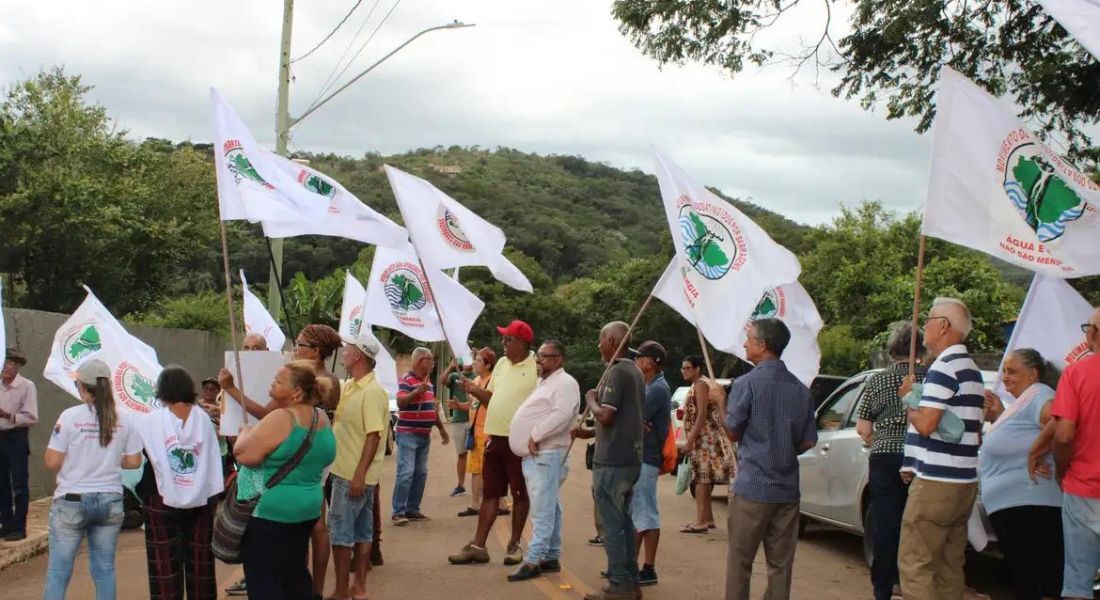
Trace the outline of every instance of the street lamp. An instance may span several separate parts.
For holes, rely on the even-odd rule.
[[[283,36],[280,60],[280,72],[277,113],[277,125],[276,154],[286,157],[290,128],[296,125],[375,68],[420,37],[432,31],[472,27],[476,24],[466,24],[456,20],[448,24],[427,28],[417,33],[362,71],[349,81],[315,104],[298,117],[290,117],[289,112],[289,46],[293,6],[293,0],[284,0],[284,13]],[[272,238],[271,243],[272,264],[269,279],[269,289],[268,304],[270,312],[277,319],[282,306],[279,283],[282,275],[283,238]]]

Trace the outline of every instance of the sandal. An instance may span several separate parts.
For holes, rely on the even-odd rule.
[[[507,508],[499,508],[497,514],[499,516],[504,516],[509,515],[511,514],[511,510]]]
[[[705,533],[709,532],[707,527],[695,527],[694,524],[684,525],[680,530],[681,533],[696,534]]]

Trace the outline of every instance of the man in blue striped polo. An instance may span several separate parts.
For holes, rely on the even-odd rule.
[[[963,301],[952,298],[936,298],[923,327],[926,348],[937,357],[926,374],[919,407],[908,411],[909,423],[903,469],[914,473],[903,518],[899,554],[899,567],[902,591],[906,599],[961,600],[965,592],[964,564],[968,521],[978,489],[977,459],[983,413],[984,387],[981,373],[963,343],[972,328],[970,313]],[[936,430],[945,412],[954,413],[964,424],[964,433],[958,443],[945,441]],[[910,376],[898,391],[903,396],[911,390],[913,380]]]

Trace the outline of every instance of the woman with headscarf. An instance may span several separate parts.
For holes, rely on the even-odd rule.
[[[63,600],[72,574],[75,558],[83,539],[87,538],[90,573],[95,585],[97,600],[107,600],[116,598],[115,551],[124,515],[121,472],[123,468],[138,468],[141,464],[141,438],[135,433],[130,417],[117,409],[111,388],[111,370],[102,360],[92,359],[83,363],[76,371],[74,381],[83,404],[69,408],[61,413],[51,435],[44,459],[47,469],[59,472],[49,518],[49,554],[44,600]]]
[[[716,527],[712,508],[711,497],[714,485],[728,483],[734,471],[734,453],[723,422],[725,411],[723,389],[715,383],[708,381],[703,374],[705,363],[702,356],[688,356],[682,362],[682,377],[691,387],[685,400],[684,430],[688,433],[684,451],[690,458],[697,509],[696,521],[685,524],[679,531],[683,533],[704,533]]]
[[[994,392],[986,391],[987,419],[994,422],[983,438],[979,458],[979,471],[981,500],[990,518],[1009,567],[1011,584],[1017,600],[1037,600],[1042,597],[1059,598],[1062,591],[1064,549],[1061,517],[1062,493],[1054,479],[1040,478],[1032,481],[1028,473],[1028,452],[1049,419],[1059,372],[1034,349],[1015,349],[1005,357],[1002,366],[1002,382],[1006,390],[1014,399],[1006,409]]]

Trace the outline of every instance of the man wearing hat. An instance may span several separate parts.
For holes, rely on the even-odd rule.
[[[631,503],[631,515],[638,538],[637,547],[640,551],[644,544],[644,557],[638,576],[638,585],[653,585],[657,583],[657,575],[654,567],[660,535],[660,518],[657,497],[657,482],[663,462],[663,449],[671,423],[671,390],[662,373],[668,354],[661,344],[655,341],[644,341],[634,352],[635,364],[642,373],[645,384],[643,415],[643,450],[640,474],[634,487]]]
[[[488,406],[484,430],[489,437],[483,461],[483,498],[481,502],[475,538],[458,553],[447,558],[453,564],[484,563],[490,560],[486,547],[487,538],[497,515],[499,499],[507,494],[510,487],[513,500],[511,537],[506,550],[505,565],[520,565],[523,561],[523,552],[519,542],[528,516],[530,505],[522,465],[522,459],[512,451],[509,441],[510,428],[515,413],[536,387],[538,381],[536,359],[531,350],[535,334],[529,324],[515,319],[506,327],[496,327],[502,338],[504,357],[497,361],[487,388],[481,388],[469,380],[462,380],[460,384],[466,392]]]
[[[29,428],[38,422],[37,397],[36,388],[33,382],[21,376],[18,372],[28,361],[17,349],[7,348],[3,369],[0,373],[0,533],[5,541],[18,541],[26,538],[26,522],[29,503]]]
[[[332,493],[328,515],[328,526],[333,552],[336,575],[336,598],[366,597],[365,583],[374,531],[373,504],[384,457],[382,446],[389,417],[387,394],[375,376],[376,357],[381,349],[376,341],[365,337],[341,336],[345,345],[340,359],[349,376],[341,391],[341,398],[336,410],[333,428],[337,449],[336,457],[331,466]],[[353,552],[356,560],[354,584],[350,580]]]

